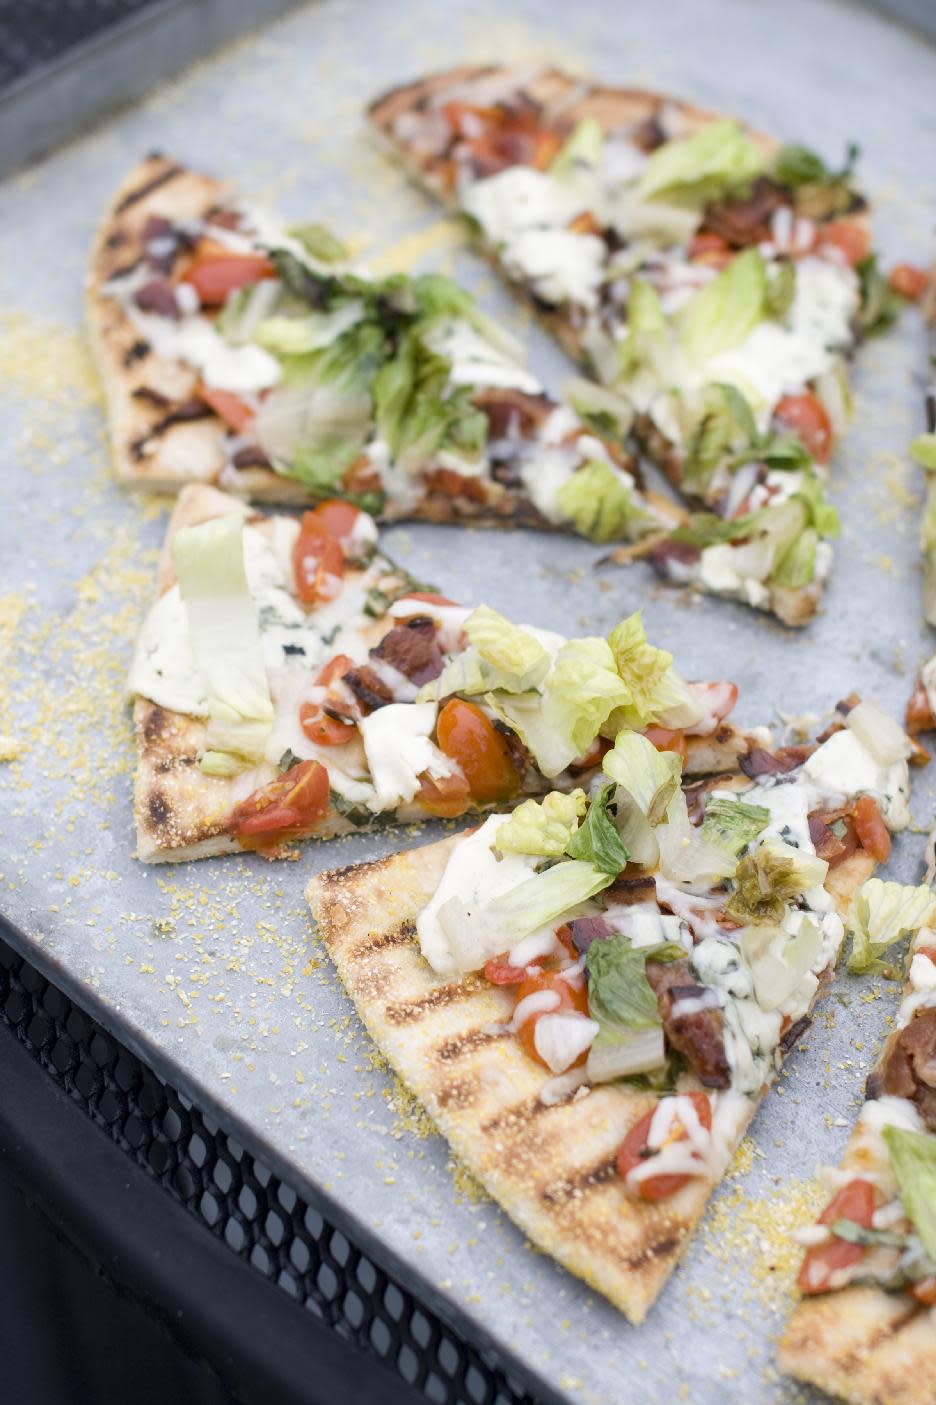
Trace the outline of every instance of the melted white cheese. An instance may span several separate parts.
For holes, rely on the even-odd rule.
[[[453,774],[454,766],[429,739],[436,720],[436,704],[430,703],[394,703],[378,709],[360,721],[359,727],[375,792],[369,807],[377,813],[393,809],[400,803],[412,800],[420,786],[420,777],[425,774],[438,779]]]
[[[864,793],[870,794],[879,802],[883,816],[891,830],[905,829],[910,821],[907,799],[909,792],[909,775],[907,761],[899,761],[889,766],[880,766],[853,731],[844,729],[833,734],[808,758],[804,766],[804,772],[819,790],[827,794],[849,797]]]

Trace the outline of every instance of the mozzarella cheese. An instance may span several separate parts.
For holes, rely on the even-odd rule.
[[[358,723],[374,788],[369,807],[376,813],[391,810],[401,803],[411,801],[417,792],[423,773],[438,779],[452,775],[455,767],[429,739],[436,720],[436,704],[430,703],[394,703],[377,709]]]

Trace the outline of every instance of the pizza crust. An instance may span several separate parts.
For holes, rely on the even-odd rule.
[[[547,1108],[538,1097],[551,1076],[526,1056],[518,1040],[503,1028],[513,1010],[513,993],[473,975],[450,983],[437,976],[422,957],[415,935],[415,919],[436,890],[457,837],[378,860],[320,874],[310,881],[306,893],[315,921],[343,983],[376,1045],[429,1113],[462,1163],[537,1247],[601,1293],[633,1322],[641,1322],[687,1247],[691,1233],[703,1215],[712,1186],[698,1178],[672,1197],[656,1204],[630,1198],[614,1168],[615,1154],[628,1130],[656,1103],[655,1096],[610,1084]],[[837,903],[846,904],[868,873],[868,855],[858,855],[841,865]]]

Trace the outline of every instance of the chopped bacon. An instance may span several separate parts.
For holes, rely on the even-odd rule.
[[[574,919],[570,925],[572,938],[576,951],[582,954],[586,953],[594,941],[604,939],[610,936],[613,930],[604,917],[600,915]]]
[[[936,1132],[936,1007],[918,1009],[908,1025],[892,1034],[887,1042],[881,1062],[868,1079],[868,1096],[874,1099],[885,1094],[905,1098],[913,1102],[927,1129]]]
[[[180,314],[174,290],[169,282],[163,278],[153,278],[136,290],[133,300],[137,307],[142,311],[177,320]]]
[[[731,1082],[731,1072],[724,1043],[724,1019],[722,1009],[716,1004],[702,1008],[692,1008],[697,1003],[705,1000],[711,991],[698,983],[688,961],[659,962],[650,960],[646,966],[646,976],[656,995],[663,1028],[669,1044],[684,1056],[705,1087],[728,1088]],[[680,1007],[685,1005],[690,1007],[681,1011]]]
[[[742,248],[769,240],[771,236],[771,217],[776,210],[789,202],[785,192],[764,175],[755,180],[745,196],[731,196],[711,204],[707,207],[701,232],[718,235],[734,248]]]
[[[443,656],[438,644],[435,623],[427,615],[415,615],[388,632],[376,647],[371,650],[371,657],[379,659],[395,668],[418,687],[440,676],[444,666]]]
[[[351,669],[344,675],[344,681],[368,713],[393,702],[393,695],[391,690],[367,664]]]
[[[905,719],[907,731],[912,735],[929,730],[936,726],[936,722],[927,692],[922,683],[918,682],[907,706]]]
[[[490,439],[497,440],[512,435],[525,436],[542,424],[554,408],[553,402],[544,394],[530,394],[511,387],[483,390],[474,396],[474,404],[485,412],[488,422]]]
[[[810,745],[792,745],[779,748],[772,752],[764,748],[755,746],[747,753],[739,758],[739,764],[742,771],[752,779],[764,776],[786,774],[801,766],[816,748]]]

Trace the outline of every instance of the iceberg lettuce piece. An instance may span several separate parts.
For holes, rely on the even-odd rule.
[[[637,191],[642,199],[666,197],[702,206],[726,191],[751,181],[765,169],[765,156],[734,120],[725,119],[710,123],[688,138],[666,142],[652,154],[638,182]]]
[[[501,853],[516,853],[553,858],[561,858],[574,835],[588,806],[588,798],[583,790],[577,789],[569,793],[551,792],[540,802],[531,799],[523,802],[497,830],[495,846]]]
[[[631,796],[651,827],[663,823],[669,803],[679,786],[681,774],[681,762],[677,753],[660,751],[638,732],[622,731],[616,739],[614,747],[605,756],[602,765],[604,773]]]
[[[555,498],[555,511],[559,520],[571,524],[579,534],[597,543],[632,539],[656,524],[643,505],[635,501],[633,484],[604,460],[594,459],[587,462],[568,477],[560,487]]]
[[[734,257],[718,276],[692,296],[679,312],[680,342],[687,359],[701,366],[741,343],[767,314],[767,283],[764,259],[757,248],[749,248]]]
[[[909,885],[870,877],[855,894],[846,923],[853,939],[847,965],[850,972],[861,974],[880,971],[883,966],[881,958],[888,948],[906,935],[915,933],[930,923],[936,916],[936,897],[928,885]]]
[[[263,760],[274,717],[260,637],[256,605],[250,593],[245,570],[243,539],[244,517],[238,511],[180,530],[173,539],[172,554],[187,615],[193,654],[208,697],[209,717],[204,746],[211,773],[218,774],[219,759],[210,753],[225,753],[241,760],[243,768]]]
[[[493,900],[485,910],[501,925],[509,945],[541,927],[570,914],[582,904],[612,883],[613,876],[582,860],[567,859],[528,879]]]
[[[895,1125],[883,1127],[882,1134],[888,1149],[904,1208],[916,1231],[930,1260],[936,1263],[936,1136],[903,1128]]]
[[[615,877],[625,868],[629,855],[609,811],[617,787],[612,783],[600,789],[592,797],[583,822],[572,835],[566,847],[566,853],[572,858],[584,860]]]

